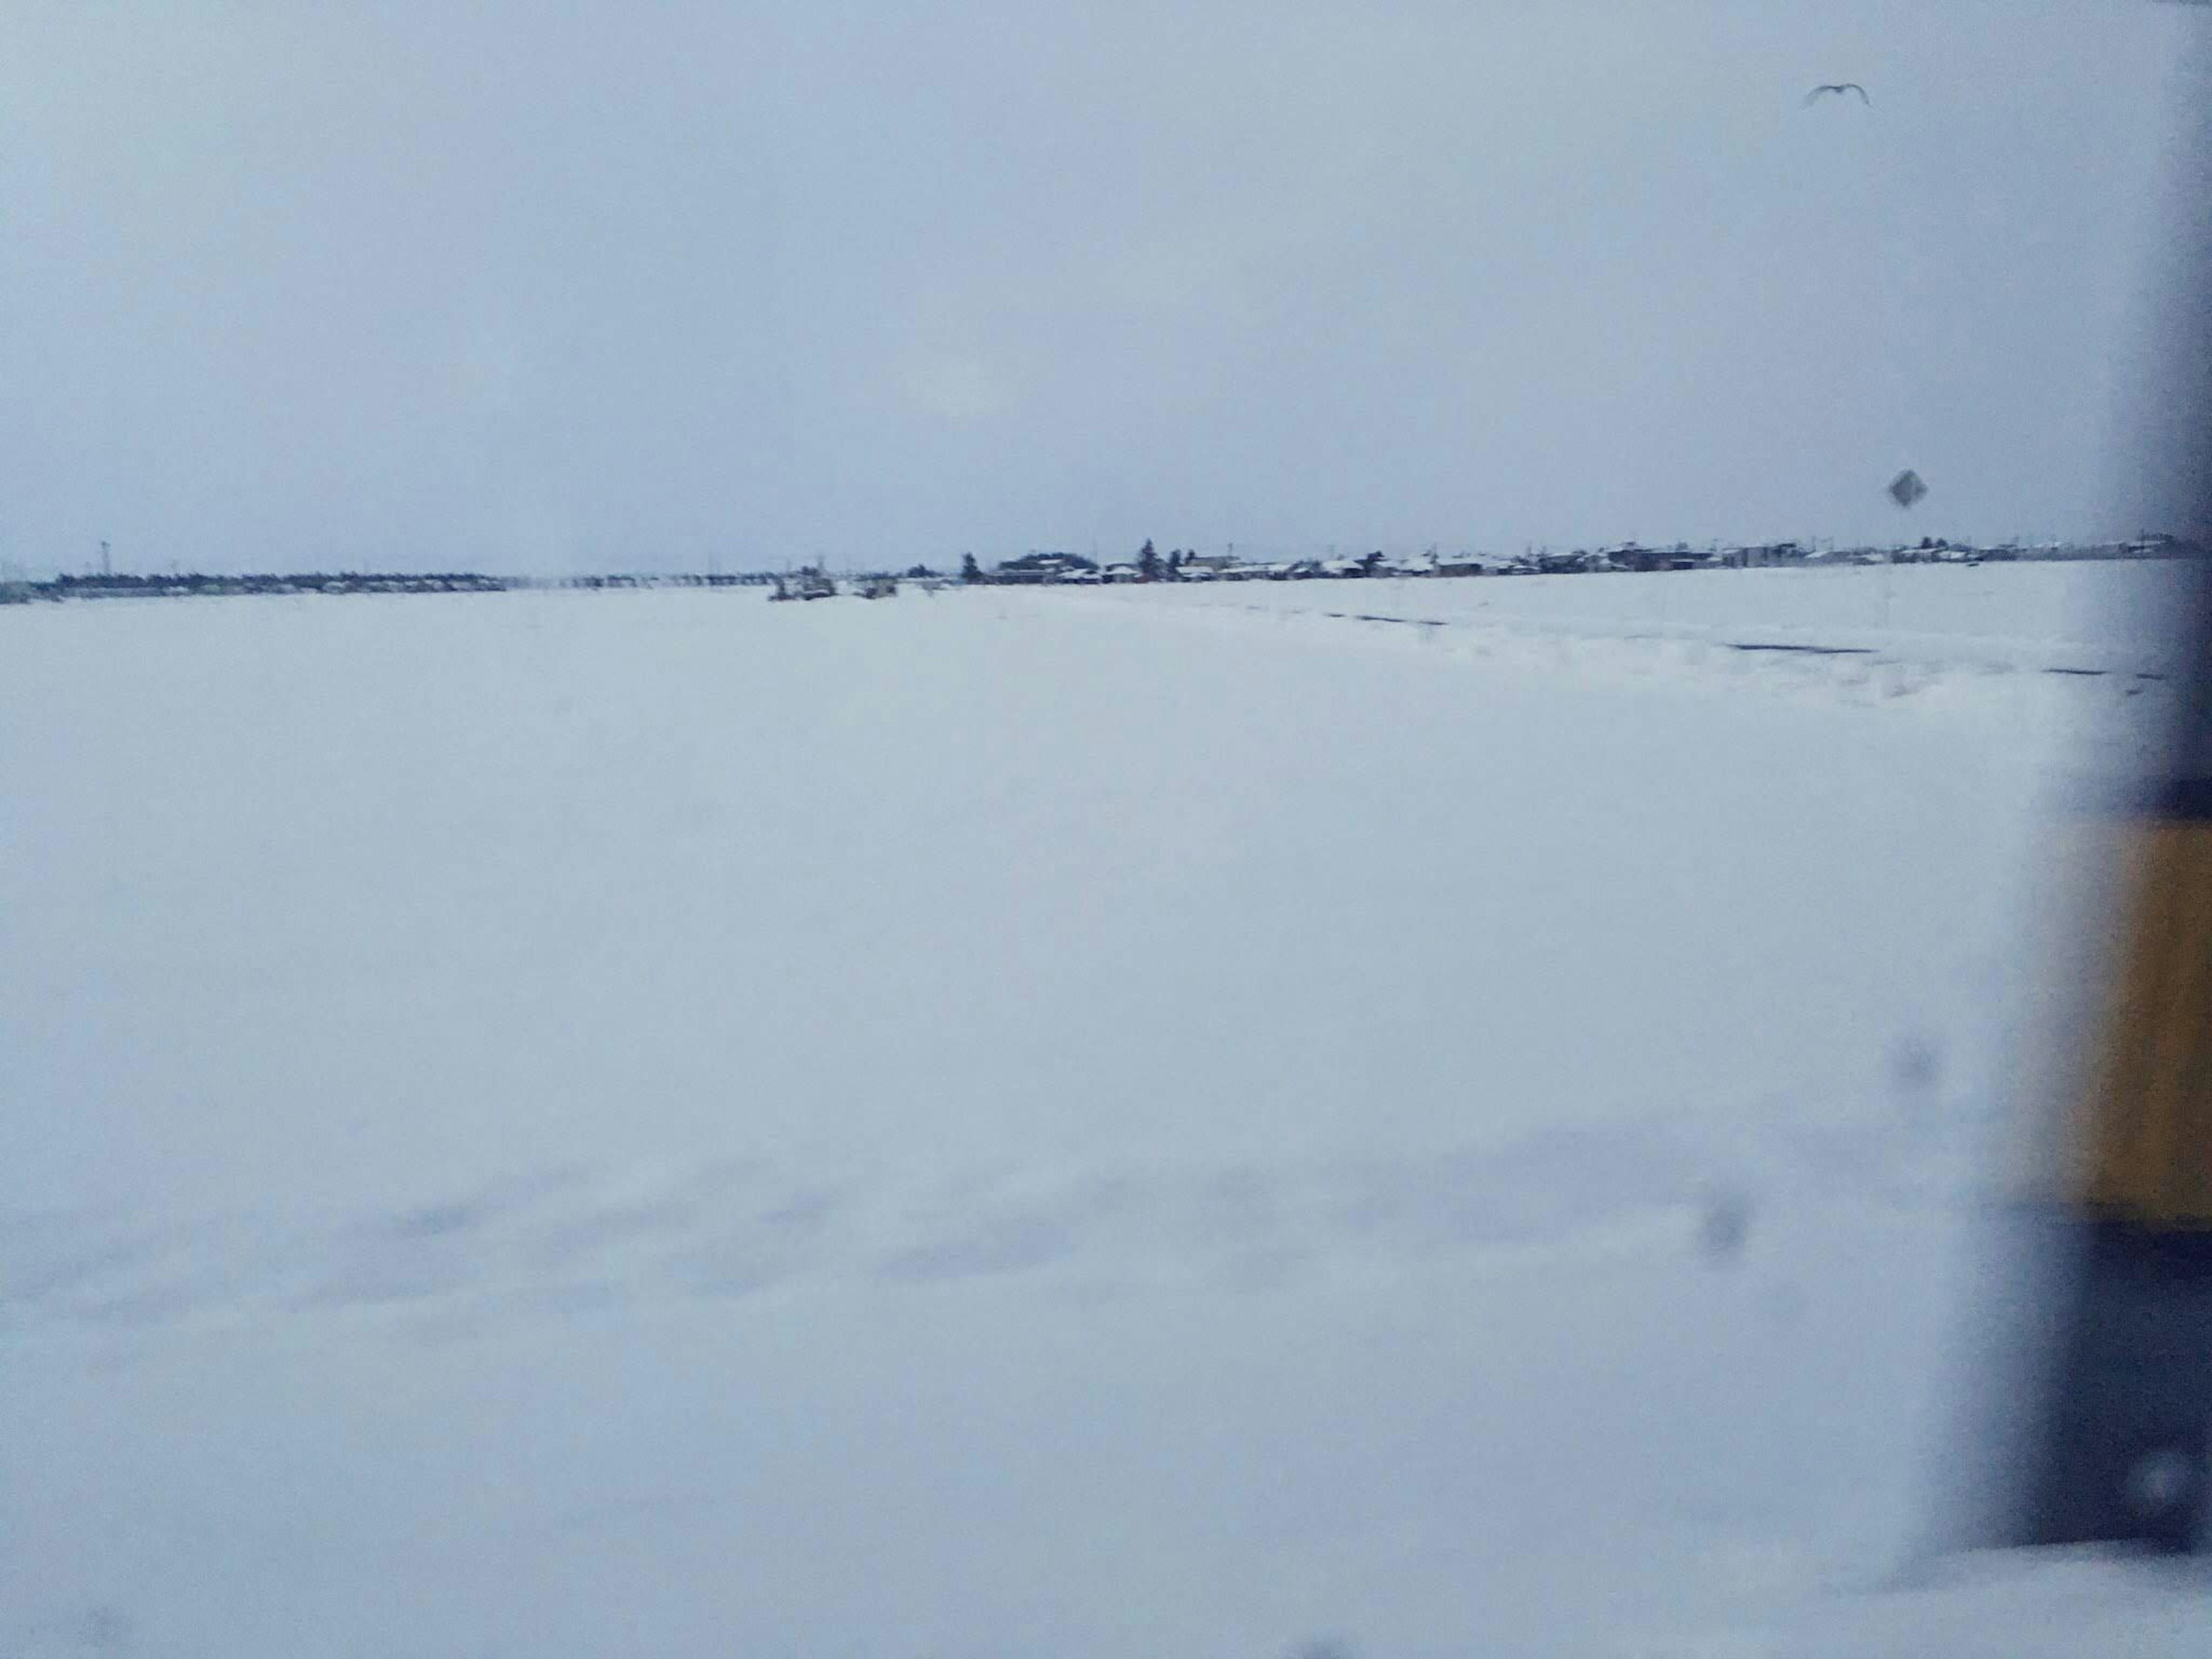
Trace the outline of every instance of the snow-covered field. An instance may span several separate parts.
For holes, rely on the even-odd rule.
[[[1490,642],[1605,639],[1645,645],[1709,645],[1752,651],[1832,651],[1915,665],[2068,672],[2156,673],[2168,667],[2156,617],[2179,589],[2185,568],[2171,561],[2118,564],[2086,562],[1958,566],[1808,567],[1655,574],[1443,580],[1195,583],[1171,587],[1103,590],[1115,599],[1259,614],[1314,612],[1462,630]]]
[[[2001,1088],[2023,902],[2046,882],[2033,805],[2055,757],[2120,762],[2166,682],[2045,673],[2059,648],[2131,649],[2107,617],[2155,600],[2143,569],[1978,568],[1538,580],[1009,593],[774,606],[738,592],[181,602],[0,610],[0,1654],[1236,1656],[2203,1653],[2212,1622],[2197,1584],[2109,1561],[1984,1565],[1899,1584],[1922,1504],[1964,1224]],[[1737,650],[1753,623],[1865,655]]]

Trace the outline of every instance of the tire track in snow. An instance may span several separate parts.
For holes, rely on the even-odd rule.
[[[434,1315],[460,1332],[502,1318],[666,1299],[735,1299],[835,1284],[906,1296],[988,1279],[1054,1277],[1092,1294],[1194,1284],[1259,1291],[1321,1273],[1387,1272],[1486,1256],[1504,1270],[1629,1254],[1727,1257],[1758,1237],[1764,1206],[1833,1203],[1917,1210],[1957,1204],[1972,1167],[1960,1115],[1939,1112],[1914,1129],[1881,1112],[1822,1121],[1776,1105],[1748,1138],[1741,1116],[1703,1123],[1656,1118],[1545,1131],[1506,1142],[1448,1147],[1423,1156],[1256,1158],[1163,1168],[963,1170],[927,1179],[857,1176],[743,1159],[657,1172],[560,1170],[331,1222],[250,1213],[178,1220],[58,1211],[0,1214],[0,1342],[39,1334],[137,1332],[191,1322],[253,1323],[340,1315]]]

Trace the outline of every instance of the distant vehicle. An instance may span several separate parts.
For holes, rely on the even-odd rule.
[[[818,568],[807,568],[795,573],[775,577],[771,601],[810,600],[833,597],[839,592],[836,581]]]

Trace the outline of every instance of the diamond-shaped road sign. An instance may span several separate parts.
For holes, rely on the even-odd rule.
[[[1927,486],[1915,471],[1909,469],[1899,473],[1888,485],[1888,493],[1900,507],[1910,508],[1927,493]]]

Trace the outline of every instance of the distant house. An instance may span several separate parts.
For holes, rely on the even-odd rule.
[[[1537,555],[1534,561],[1535,568],[1540,574],[1553,574],[1578,573],[1605,568],[1604,556],[1582,550],[1555,553],[1547,551]]]
[[[2144,534],[2122,546],[2120,556],[2137,558],[2160,558],[2181,556],[2191,552],[2191,545],[2171,533],[2156,532]]]
[[[1034,551],[1000,563],[992,579],[1001,583],[1038,584],[1063,580],[1073,572],[1097,570],[1095,562],[1072,553],[1059,551]]]
[[[1800,544],[1794,542],[1780,542],[1772,544],[1739,545],[1724,550],[1719,556],[1719,563],[1729,568],[1758,568],[1802,563],[1808,557],[1808,550]]]

